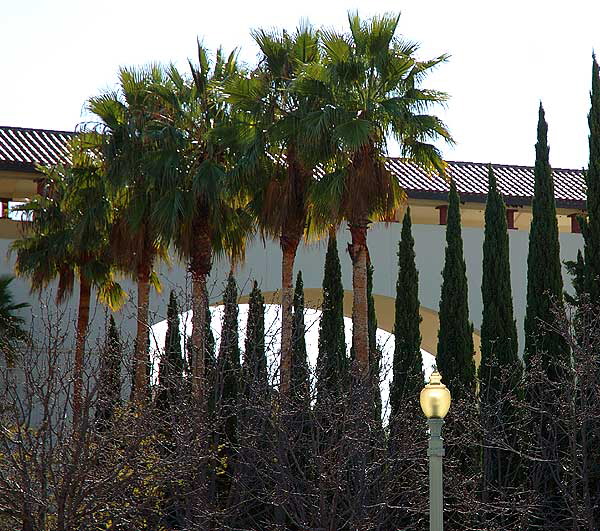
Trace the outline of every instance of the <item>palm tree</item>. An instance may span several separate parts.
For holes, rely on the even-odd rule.
[[[24,319],[15,314],[16,311],[29,307],[29,303],[15,303],[9,286],[14,279],[12,275],[0,275],[0,350],[4,354],[7,365],[10,366],[14,365],[16,348],[17,344],[27,339],[27,333],[24,328]]]
[[[303,70],[319,59],[318,35],[309,24],[303,24],[293,33],[258,30],[251,34],[261,50],[260,65],[249,76],[239,77],[225,84],[225,93],[237,112],[239,132],[245,143],[243,152],[236,170],[251,197],[250,205],[259,222],[263,234],[279,239],[282,252],[282,269],[281,310],[282,314],[281,339],[280,388],[283,394],[288,394],[291,380],[292,340],[293,268],[298,245],[305,232],[309,190],[313,177],[313,171],[319,159],[319,144],[309,144],[302,120],[314,107],[315,99],[289,90],[290,85]]]
[[[18,275],[30,278],[32,291],[39,292],[48,286],[50,282],[58,278],[56,299],[59,304],[72,294],[76,277],[79,281],[79,296],[74,363],[73,415],[75,420],[81,414],[85,341],[88,328],[92,286],[97,290],[99,300],[113,309],[120,308],[126,296],[114,278],[114,271],[109,252],[108,239],[111,220],[111,206],[107,198],[105,180],[101,170],[101,162],[96,154],[83,147],[82,137],[75,137],[70,144],[70,164],[39,168],[44,174],[44,192],[18,209],[30,213],[32,222],[26,225],[23,237],[12,243],[10,251],[16,253],[15,269]]]
[[[432,68],[447,60],[445,55],[424,62],[414,58],[419,46],[396,36],[399,16],[384,15],[363,20],[356,14],[349,14],[349,34],[323,30],[321,42],[322,62],[310,65],[293,84],[292,89],[300,94],[320,98],[321,106],[306,118],[305,125],[311,133],[312,143],[330,147],[333,152],[324,166],[325,172],[313,188],[311,218],[316,227],[325,229],[334,221],[346,220],[351,234],[350,255],[353,267],[353,343],[358,374],[365,377],[369,370],[369,354],[367,314],[367,265],[368,261],[367,230],[371,221],[384,218],[396,209],[404,194],[386,166],[384,156],[387,152],[388,137],[392,137],[399,143],[402,155],[430,171],[444,172],[445,165],[438,149],[430,142],[441,139],[452,143],[451,136],[439,118],[425,113],[432,105],[445,101],[447,95],[437,91],[420,88],[420,84]]]
[[[219,48],[212,66],[206,49],[198,42],[198,65],[190,62],[191,78],[186,78],[172,65],[166,69],[166,80],[152,85],[151,90],[157,96],[161,106],[161,112],[148,127],[157,148],[152,157],[152,171],[161,177],[161,192],[152,217],[152,223],[161,229],[161,238],[166,242],[173,242],[181,258],[188,260],[192,283],[192,360],[193,388],[197,399],[202,400],[205,394],[205,330],[208,305],[207,282],[215,256],[228,255],[234,262],[243,258],[246,237],[251,228],[251,219],[246,213],[228,174],[230,163],[230,149],[215,132],[229,120],[229,105],[222,100],[220,89],[222,83],[238,73],[235,52],[226,57]]]
[[[154,271],[154,265],[159,258],[168,261],[167,246],[160,238],[161,228],[156,225],[153,213],[160,194],[159,175],[152,171],[153,163],[151,155],[156,148],[153,138],[148,133],[148,124],[160,114],[160,106],[150,87],[154,84],[164,82],[164,69],[155,65],[143,68],[123,68],[119,70],[118,89],[88,99],[88,109],[100,120],[95,129],[97,134],[91,137],[102,152],[114,213],[114,221],[110,237],[113,253],[117,266],[137,282],[137,324],[134,359],[133,399],[143,400],[149,384],[147,377],[148,329],[149,295],[151,286],[160,291],[160,283]]]

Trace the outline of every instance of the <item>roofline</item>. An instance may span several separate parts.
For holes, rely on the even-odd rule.
[[[0,161],[0,171],[16,171],[21,172],[28,173],[41,174],[36,168],[37,163],[26,162],[8,161]]]
[[[444,159],[445,163],[457,165],[465,165],[480,166],[487,167],[489,163],[494,167],[514,168],[528,170],[533,170],[535,166],[533,165],[525,165],[511,164],[488,162],[459,161],[458,161]],[[571,168],[562,168],[551,166],[552,170],[583,173],[582,172],[586,170],[583,167],[579,169]],[[386,159],[397,161],[401,163],[411,162],[410,160],[402,157],[395,157],[387,156]]]
[[[32,131],[39,131],[47,133],[56,133],[70,135],[74,135],[76,131],[57,130],[53,129],[33,128],[24,127],[10,126],[4,126],[0,125],[0,129],[5,130],[9,130]]]
[[[412,199],[430,200],[439,201],[445,204],[448,202],[448,192],[439,191],[437,192],[405,189],[407,196]],[[501,194],[506,205],[515,207],[526,206],[531,206],[533,198],[524,196],[508,196]],[[577,200],[566,200],[556,200],[555,204],[557,208],[573,209],[580,210],[587,210],[587,206],[585,201]],[[487,194],[480,194],[459,192],[460,201],[464,203],[478,203],[485,204],[487,199]]]

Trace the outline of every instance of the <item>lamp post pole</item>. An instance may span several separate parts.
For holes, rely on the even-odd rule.
[[[429,463],[430,503],[430,531],[443,531],[443,488],[442,459],[445,454],[441,432],[444,421],[439,418],[431,418],[427,420],[430,434],[428,451]]]
[[[451,394],[445,385],[441,383],[441,376],[437,370],[431,374],[429,383],[422,390],[420,396],[420,402],[423,412],[428,419],[429,437],[428,455],[429,459],[430,505],[430,531],[443,531],[443,497],[442,460],[445,454],[441,434],[444,418],[449,410],[451,402]]]

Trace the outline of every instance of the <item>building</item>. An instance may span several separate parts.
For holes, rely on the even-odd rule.
[[[416,165],[396,159],[389,159],[388,165],[406,192],[412,213],[422,309],[423,349],[435,354],[437,344],[438,310],[444,257],[448,183],[438,176],[429,177]],[[50,164],[66,160],[66,146],[70,132],[0,126],[0,272],[5,273],[13,271],[14,259],[7,255],[10,243],[19,235],[23,222],[8,217],[8,208],[15,202],[26,201],[37,192],[40,177],[36,164]],[[484,213],[487,188],[487,163],[449,162],[449,175],[455,180],[460,195],[465,257],[469,282],[469,299],[470,315],[475,327],[475,345],[479,346],[478,328],[482,320],[481,274]],[[510,234],[511,270],[515,315],[522,345],[526,295],[527,251],[534,177],[532,167],[504,165],[493,165],[500,190],[508,207],[507,218]],[[370,253],[375,270],[374,291],[379,327],[392,330],[397,266],[396,255],[403,213],[402,209],[386,222],[372,224],[368,238]],[[573,260],[583,243],[576,218],[585,208],[585,186],[582,171],[554,168],[556,201],[562,260]],[[249,292],[251,279],[258,279],[267,300],[277,300],[276,292],[280,285],[280,251],[277,242],[263,242],[257,238],[248,248],[246,262],[235,273],[243,292]],[[307,306],[319,307],[326,242],[316,243],[299,247],[296,268],[303,271]],[[162,294],[151,294],[151,315],[154,322],[165,319],[169,287],[186,288],[186,266],[174,260],[171,268],[163,264],[158,267],[165,289]],[[30,319],[37,319],[51,308],[51,294],[30,295],[27,280],[19,279],[14,283],[16,301],[26,300],[32,304]],[[211,302],[218,303],[223,283],[229,271],[229,264],[215,263],[211,280]],[[338,242],[342,264],[344,285],[351,288],[351,263],[345,252],[348,236],[344,226],[339,229]],[[120,313],[122,325],[133,334],[135,326],[134,309],[131,301]],[[98,306],[92,321],[91,334],[99,334],[103,326],[105,310]],[[74,319],[76,310],[75,300],[63,307],[62,318],[64,322]],[[351,316],[351,292],[346,291],[345,313]],[[135,286],[124,280],[125,288],[134,292]],[[571,286],[564,270],[565,286]]]

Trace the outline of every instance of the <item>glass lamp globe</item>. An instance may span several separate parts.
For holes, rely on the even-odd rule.
[[[441,375],[437,370],[432,373],[428,384],[421,390],[420,397],[420,405],[425,416],[429,419],[435,418],[442,419],[445,417],[449,410],[451,402],[451,395],[449,390],[441,381]]]

